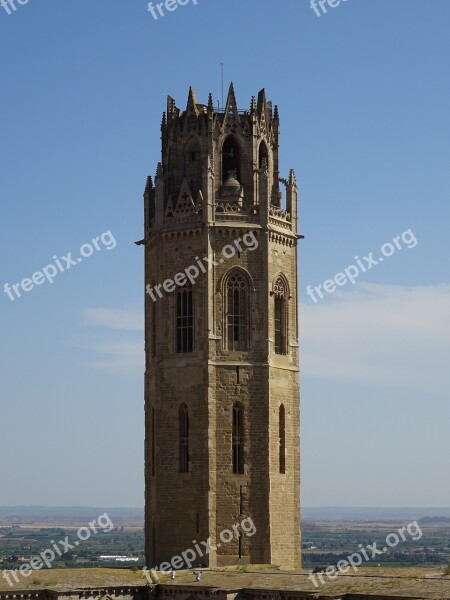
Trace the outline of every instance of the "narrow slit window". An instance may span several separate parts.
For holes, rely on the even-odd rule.
[[[286,470],[286,444],[285,421],[285,410],[284,405],[281,405],[279,411],[279,470],[280,474],[285,474]]]
[[[153,407],[151,413],[152,414],[151,421],[151,426],[152,430],[151,437],[151,458],[152,476],[155,476],[155,430],[156,432],[155,423],[155,410]]]
[[[180,408],[179,415],[179,469],[180,473],[189,473],[189,416],[187,404],[183,404]]]
[[[156,317],[157,319],[156,312],[156,306],[155,302],[152,306],[151,326],[152,330],[151,337],[151,355],[153,359],[156,355]]]
[[[243,419],[243,408],[240,403],[236,403],[233,407],[233,412],[232,419],[233,417],[232,445],[233,473],[238,474],[244,474],[244,442]]]

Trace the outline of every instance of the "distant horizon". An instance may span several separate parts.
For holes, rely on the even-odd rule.
[[[318,509],[328,510],[333,509],[355,509],[359,510],[364,509],[369,509],[373,510],[386,509],[388,510],[393,509],[422,509],[445,510],[450,510],[450,506],[434,506],[430,505],[416,506],[412,505],[386,506],[379,505],[367,506],[337,505],[322,505],[314,506],[311,505],[307,506],[302,506],[300,510],[311,509],[317,510]],[[96,505],[49,505],[37,504],[33,505],[18,504],[14,505],[0,505],[0,509],[25,508],[64,509],[68,508],[77,509],[88,509],[97,508],[102,509],[109,508],[115,510],[144,510],[144,505],[140,506],[118,506]]]
[[[24,528],[28,526],[53,527],[67,527],[87,522],[102,513],[107,514],[116,527],[144,527],[145,519],[144,507],[72,506],[18,506],[0,507],[0,527],[8,527],[16,525]],[[338,523],[365,522],[413,522],[428,518],[437,523],[450,520],[450,507],[352,507],[348,506],[310,507],[305,506],[300,509],[301,522],[334,522]]]

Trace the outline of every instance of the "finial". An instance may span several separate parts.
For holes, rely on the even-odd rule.
[[[261,115],[264,110],[265,112],[267,106],[266,99],[265,88],[261,89],[258,95],[258,101],[257,110],[259,115]]]
[[[214,108],[213,101],[213,97],[211,93],[209,93],[208,100],[208,111],[209,111],[213,112]]]
[[[192,86],[189,87],[189,92],[186,111],[189,112],[187,113],[192,112],[197,113],[197,102],[196,93]]]
[[[279,114],[278,105],[275,105],[274,110],[274,120],[279,120]]]
[[[161,162],[158,162],[156,173],[156,178],[154,179],[158,179],[158,178],[163,176],[163,167]]]
[[[229,88],[226,105],[226,109],[225,107],[226,112],[234,111],[235,108],[237,112],[237,104],[234,90],[234,86],[232,82],[231,81]]]
[[[174,112],[175,108],[175,99],[170,96],[168,96],[167,99],[167,115],[169,115],[169,116]]]
[[[253,113],[256,111],[256,97],[252,95],[250,107],[250,112]]]

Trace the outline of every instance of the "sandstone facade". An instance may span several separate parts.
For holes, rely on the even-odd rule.
[[[148,177],[145,193],[145,215],[146,353],[145,396],[146,426],[145,465],[146,499],[146,554],[148,567],[169,561],[202,540],[211,539],[211,552],[195,559],[194,564],[217,566],[251,563],[277,564],[287,568],[300,568],[300,514],[299,367],[297,268],[297,214],[298,190],[293,170],[285,180],[279,174],[279,114],[261,91],[244,112],[238,109],[232,85],[224,109],[214,108],[211,95],[207,104],[199,104],[191,88],[185,112],[180,110],[170,96],[162,124],[162,162],[158,165],[155,183]],[[225,543],[222,533],[245,519],[251,519],[256,530],[251,536],[241,532]]]

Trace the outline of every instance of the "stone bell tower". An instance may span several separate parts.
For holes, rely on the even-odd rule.
[[[214,108],[211,94],[207,104],[198,103],[192,88],[184,112],[169,98],[162,122],[162,159],[157,168],[155,182],[148,178],[145,193],[145,266],[145,336],[146,340],[145,409],[146,555],[149,568],[172,559],[210,539],[211,550],[190,561],[195,565],[221,566],[251,563],[276,564],[288,569],[300,568],[299,347],[298,343],[297,222],[298,189],[293,169],[286,180],[279,176],[279,113],[261,90],[247,110],[239,110],[231,84],[225,108]],[[174,568],[182,567],[180,560],[173,561]]]

